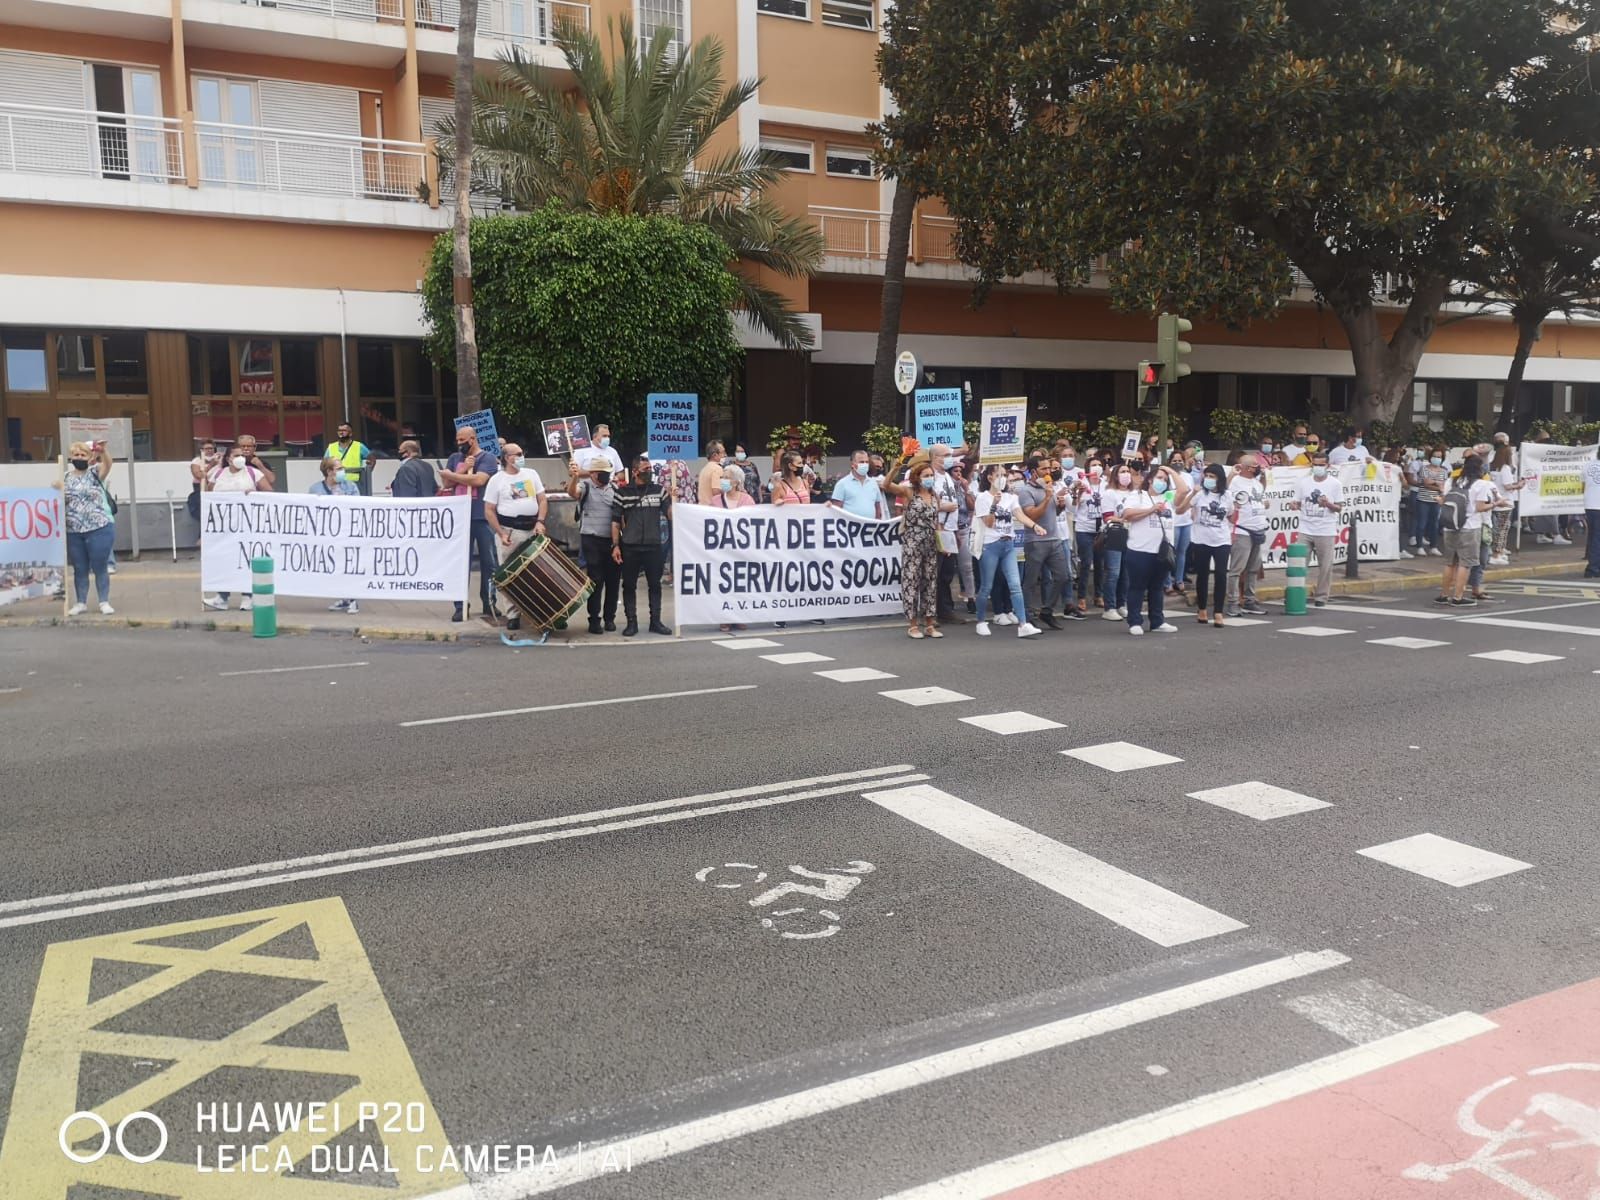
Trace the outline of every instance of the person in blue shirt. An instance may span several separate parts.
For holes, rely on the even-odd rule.
[[[864,449],[853,452],[850,473],[840,478],[835,485],[828,504],[862,518],[883,519],[889,515],[888,506],[881,487],[881,477],[869,477],[869,455]]]

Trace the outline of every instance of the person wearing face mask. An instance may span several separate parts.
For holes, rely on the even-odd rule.
[[[583,563],[594,586],[589,596],[587,608],[589,633],[614,632],[620,585],[620,564],[613,555],[612,532],[616,496],[608,460],[596,459],[593,471],[583,472],[575,462],[569,462],[568,495],[578,502],[577,514]]]
[[[903,485],[890,479],[883,481],[883,491],[903,499],[901,590],[903,605],[908,623],[908,637],[915,639],[944,637],[938,626],[937,597],[939,573],[938,510],[934,469],[926,457],[919,455],[912,459]]]
[[[222,494],[244,494],[273,491],[272,481],[266,473],[257,469],[252,463],[254,439],[249,446],[236,446],[222,458],[219,464],[206,479],[205,491]],[[212,596],[202,596],[203,608],[215,611],[225,611],[231,592],[219,592]],[[251,594],[246,593],[240,596],[239,611],[250,611],[253,606]]]
[[[1334,447],[1329,454],[1329,463],[1331,467],[1338,467],[1350,462],[1362,463],[1373,461],[1372,456],[1364,445],[1364,438],[1361,430],[1353,426],[1347,426],[1343,431],[1341,444]]]
[[[1160,554],[1163,540],[1170,540],[1167,533],[1175,500],[1186,487],[1169,467],[1159,467],[1151,470],[1139,487],[1123,498],[1121,514],[1128,531],[1124,562],[1129,577],[1127,626],[1131,635],[1142,636],[1145,632],[1141,609],[1148,604],[1150,629],[1154,632],[1173,633],[1178,629],[1166,620],[1164,609],[1164,585],[1166,569]]]
[[[1124,509],[1138,477],[1130,465],[1123,463],[1115,466],[1101,491],[1101,525],[1097,545],[1104,557],[1104,569],[1101,579],[1102,618],[1109,621],[1126,620],[1129,582],[1125,566],[1125,553],[1128,542],[1128,530],[1124,516]]]
[[[1103,465],[1099,458],[1091,455],[1084,470],[1073,481],[1068,500],[1074,507],[1074,520],[1077,573],[1076,583],[1077,611],[1082,615],[1087,615],[1089,596],[1101,596],[1105,571],[1103,550],[1096,550],[1096,540],[1101,524],[1102,485],[1104,481]]]
[[[1209,613],[1216,628],[1224,625],[1224,598],[1231,548],[1234,538],[1230,507],[1225,499],[1227,473],[1220,464],[1212,464],[1204,467],[1199,489],[1186,495],[1178,504],[1192,516],[1191,559],[1195,564],[1197,621],[1203,624],[1208,620],[1208,601],[1215,605]]]
[[[1063,519],[1058,511],[1053,479],[1043,459],[1035,453],[1028,461],[1027,477],[1014,490],[1021,511],[1042,532],[1021,539],[1024,555],[1022,590],[1025,600],[1034,607],[1030,610],[1043,625],[1059,630],[1063,627],[1055,620],[1053,609],[1056,601],[1063,598],[1066,608],[1072,605],[1070,558],[1060,539],[1058,521]]]
[[[1280,447],[1290,465],[1308,465],[1295,463],[1296,459],[1305,453],[1308,448],[1308,428],[1305,422],[1295,422],[1290,436]]]
[[[107,565],[115,537],[115,524],[107,506],[105,486],[113,465],[111,457],[104,445],[74,442],[69,449],[67,464],[60,487],[63,492],[68,558],[72,566],[73,584],[76,602],[68,611],[68,616],[78,616],[87,611],[89,575],[93,573],[101,614],[111,615],[115,612],[110,602],[110,578]]]
[[[702,505],[712,505],[720,493],[719,488],[725,456],[725,449],[722,441],[713,439],[706,444],[706,464],[699,473],[697,484],[698,503]]]
[[[779,469],[779,475],[773,482],[771,488],[772,504],[779,506],[797,504],[807,504],[812,502],[811,491],[803,469],[803,458],[798,452],[788,451],[783,454]]]
[[[1266,611],[1257,601],[1255,587],[1262,570],[1262,559],[1267,532],[1266,493],[1260,477],[1260,461],[1254,454],[1246,453],[1240,457],[1235,472],[1228,482],[1225,492],[1233,528],[1226,592],[1223,598],[1225,615],[1235,618],[1242,613],[1264,615]]]
[[[1441,502],[1450,484],[1450,472],[1445,464],[1446,450],[1443,446],[1434,446],[1426,452],[1426,461],[1419,465],[1416,474],[1417,485],[1415,526],[1413,532],[1413,551],[1419,557],[1423,555],[1441,556]]]
[[[981,538],[980,578],[978,582],[976,634],[990,637],[991,629],[985,615],[997,577],[1004,579],[1012,608],[1009,622],[996,617],[996,623],[1018,623],[1018,637],[1034,637],[1042,632],[1025,619],[1027,613],[1017,566],[1013,536],[1016,523],[1039,533],[1041,528],[1021,511],[1017,497],[1009,493],[1009,474],[1004,466],[991,466],[984,469],[978,480],[979,492],[974,510],[974,526]]]
[[[455,429],[456,452],[450,456],[446,467],[439,472],[442,486],[451,489],[454,495],[470,496],[470,532],[472,553],[469,558],[476,557],[480,580],[480,596],[483,619],[493,625],[498,617],[494,602],[494,587],[492,578],[497,562],[495,536],[484,515],[483,490],[499,468],[499,457],[479,447],[476,430],[468,424]],[[459,623],[465,619],[465,606],[457,602],[451,620]]]
[[[761,476],[757,464],[752,461],[744,444],[736,442],[733,455],[735,463],[741,467],[745,474],[744,489],[747,494],[753,497],[761,496],[762,486]]]
[[[1330,600],[1335,551],[1344,496],[1343,486],[1340,480],[1330,472],[1328,456],[1319,451],[1312,457],[1309,477],[1300,480],[1297,486],[1297,497],[1289,506],[1300,513],[1299,539],[1310,546],[1317,563],[1317,573],[1311,601],[1313,607],[1325,607]]]
[[[547,500],[545,487],[539,474],[528,467],[520,444],[505,441],[501,447],[501,468],[484,487],[483,500],[485,518],[496,540],[497,560],[502,564],[512,557],[523,544],[534,537],[546,535]],[[504,595],[506,628],[511,631],[520,630],[520,615],[509,595]]]
[[[1303,435],[1304,445],[1297,448],[1286,447],[1285,452],[1288,458],[1288,465],[1299,467],[1309,467],[1311,463],[1311,458],[1321,450],[1321,440],[1318,434]],[[1290,454],[1292,448],[1295,452]]]
[[[321,462],[321,478],[310,487],[310,494],[324,497],[357,496],[361,494],[359,485],[349,477],[340,458],[329,456]],[[329,606],[329,611],[358,614],[360,610],[357,598],[337,600]]]
[[[1192,456],[1181,458],[1172,466],[1172,493],[1169,498],[1173,505],[1173,516],[1168,529],[1174,548],[1174,567],[1167,573],[1163,582],[1165,596],[1187,603],[1188,597],[1185,588],[1189,567],[1189,552],[1192,541],[1192,529],[1193,521],[1188,504],[1177,505],[1178,494],[1186,495],[1195,487],[1194,475],[1189,464],[1192,460]]]
[[[965,490],[951,472],[959,461],[949,445],[935,442],[927,450],[932,498],[935,507],[937,571],[936,593],[937,599],[937,619],[943,623],[964,624],[965,620],[955,612],[954,584],[959,573],[961,509],[967,501]]]
[[[624,466],[621,457],[611,444],[611,431],[607,424],[602,423],[594,426],[592,442],[588,450],[573,454],[575,458],[581,458],[583,470],[592,472],[604,468],[614,482],[620,484],[625,478]]]
[[[401,441],[398,450],[401,462],[389,491],[394,498],[415,499],[435,496],[438,486],[434,469],[421,455],[420,443],[415,440]]]
[[[654,482],[651,459],[642,452],[635,461],[629,484],[617,488],[612,527],[613,559],[621,566],[621,593],[626,620],[622,633],[624,637],[637,636],[637,586],[641,573],[645,577],[649,610],[649,632],[669,636],[672,631],[661,621],[663,551],[661,533],[663,519],[670,517],[671,498]]]
[[[866,450],[857,450],[852,455],[850,472],[838,480],[828,501],[829,505],[866,519],[884,519],[889,515],[879,478],[871,478],[869,456]]]

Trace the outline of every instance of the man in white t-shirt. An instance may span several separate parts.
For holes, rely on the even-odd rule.
[[[1586,512],[1587,536],[1585,577],[1593,578],[1600,577],[1600,458],[1585,465],[1582,476],[1584,484],[1584,505]]]
[[[1255,589],[1256,580],[1261,571],[1267,528],[1265,486],[1260,478],[1261,464],[1256,454],[1247,452],[1238,461],[1235,472],[1228,482],[1224,498],[1234,530],[1225,595],[1225,616],[1237,617],[1242,613],[1264,615],[1266,611],[1257,601]]]
[[[246,494],[272,491],[272,479],[251,462],[255,454],[255,443],[252,437],[247,445],[242,437],[237,445],[215,465],[205,479],[204,487],[207,492],[226,494]],[[226,611],[231,592],[219,591],[216,595],[202,598],[203,607],[216,611]],[[250,611],[253,606],[251,594],[247,592],[240,597],[239,611]]]
[[[544,536],[548,502],[542,480],[536,471],[526,466],[521,447],[515,443],[502,443],[500,470],[490,478],[483,491],[484,516],[494,536],[499,564],[504,564],[526,542],[536,536]],[[520,616],[510,596],[501,592],[508,630],[520,629]]]
[[[1329,455],[1329,466],[1337,467],[1350,462],[1362,463],[1373,461],[1371,454],[1364,446],[1363,432],[1354,426],[1344,428],[1341,444],[1334,446]]]
[[[1343,501],[1342,482],[1330,472],[1327,455],[1319,451],[1311,456],[1310,476],[1299,481],[1297,499],[1290,505],[1300,513],[1300,539],[1311,547],[1317,563],[1317,575],[1311,603],[1316,607],[1325,607],[1330,599],[1335,550]]]
[[[947,444],[937,443],[929,447],[928,452],[934,480],[932,492],[937,514],[936,520],[940,543],[936,592],[937,620],[942,624],[966,624],[965,618],[956,613],[953,585],[958,569],[957,554],[945,552],[947,547],[955,547],[963,500],[961,487],[949,471],[958,461],[951,448]]]
[[[602,423],[594,427],[592,444],[587,450],[575,451],[574,458],[581,458],[580,469],[589,472],[604,470],[611,474],[613,483],[620,485],[625,481],[624,465],[619,454],[612,446],[609,426]]]

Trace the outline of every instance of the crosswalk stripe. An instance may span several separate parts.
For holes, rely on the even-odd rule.
[[[941,687],[922,687],[885,691],[878,693],[883,697],[916,707],[968,701],[973,697]]]
[[[1450,642],[1401,636],[1379,639],[1369,639],[1369,644],[1412,650],[1418,650],[1450,645]]]
[[[1552,655],[1507,649],[1490,652],[1474,653],[1470,657],[1481,659],[1527,665],[1557,661],[1562,661],[1564,656]]]
[[[1302,636],[1315,637],[1329,637],[1349,634],[1355,631],[1347,629],[1323,626],[1302,626],[1304,627],[1283,629],[1283,632]]]
[[[732,650],[739,650],[780,647],[782,643],[769,639],[756,637],[748,638],[734,638],[714,641],[713,645]]]
[[[1360,850],[1357,854],[1458,888],[1531,868],[1532,864],[1430,833],[1424,833]]]
[[[781,665],[794,665],[808,663],[835,661],[832,657],[808,651],[761,655],[762,659]]]
[[[1460,623],[1547,632],[1552,632],[1585,636],[1600,637],[1600,627],[1593,627],[1545,622],[1521,620],[1513,617],[1470,617],[1462,619]]]
[[[848,683],[899,678],[895,674],[867,667],[855,667],[817,671],[815,675],[837,682]]]
[[[1001,735],[1010,735],[1065,727],[1062,723],[1019,711],[1013,711],[980,716],[960,718],[961,722]]]
[[[1331,803],[1257,780],[1239,784],[1188,793],[1188,797],[1262,821],[1270,820],[1324,808],[1331,807]]]
[[[1442,1019],[1445,1013],[1367,978],[1361,978],[1337,985],[1322,991],[1284,1000],[1285,1007],[1350,1043],[1359,1045],[1404,1032],[1408,1029]]]
[[[868,800],[1001,865],[1159,945],[1170,947],[1246,928],[1245,924],[1131,873],[929,785],[919,784],[863,794]]]
[[[1064,755],[1106,770],[1118,773],[1183,762],[1181,758],[1122,741],[1060,751]]]

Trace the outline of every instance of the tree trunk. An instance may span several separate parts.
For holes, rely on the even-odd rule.
[[[1533,346],[1539,338],[1546,313],[1517,312],[1518,341],[1505,384],[1501,413],[1495,429],[1509,435],[1513,443],[1519,443],[1533,419],[1531,400],[1522,395],[1523,376]]]
[[[918,197],[916,190],[901,180],[896,189],[888,230],[879,328],[873,376],[870,416],[870,425],[899,425],[903,418],[904,402],[894,385],[894,366],[897,358],[912,222]]]
[[[1350,344],[1355,368],[1356,397],[1349,411],[1350,423],[1363,427],[1375,420],[1393,424],[1402,404],[1408,399],[1420,359],[1436,326],[1437,315],[1448,289],[1445,280],[1419,280],[1410,304],[1393,334],[1385,340],[1377,313],[1369,296],[1350,306],[1334,307]]]
[[[474,316],[470,240],[471,207],[470,200],[472,157],[472,101],[478,0],[460,0],[456,67],[454,84],[456,141],[454,167],[455,201],[453,245],[453,291],[458,411],[466,414],[483,408]]]

